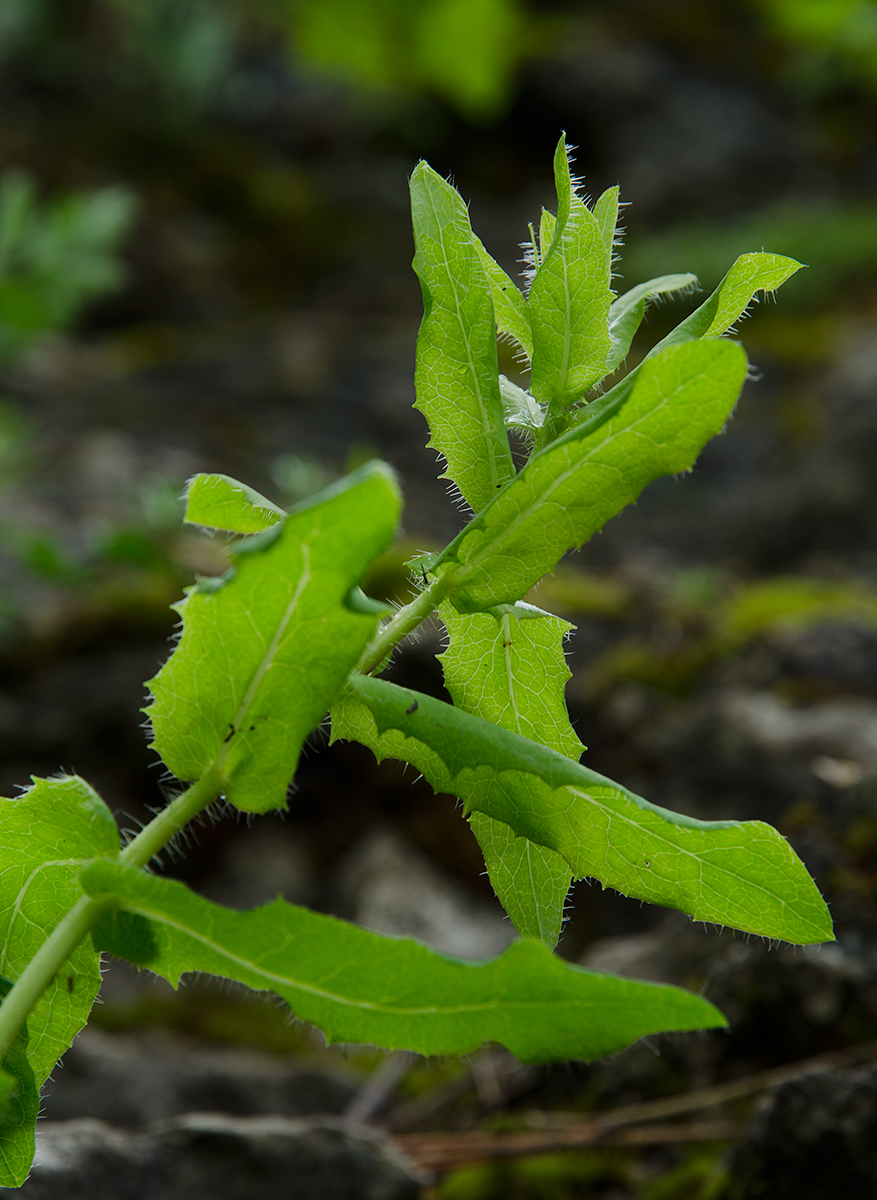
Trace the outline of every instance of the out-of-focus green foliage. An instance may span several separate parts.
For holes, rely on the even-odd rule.
[[[238,21],[230,5],[212,0],[109,0],[117,18],[120,41],[129,62],[155,81],[167,100],[184,104],[189,109],[199,110],[212,100],[231,69],[238,36]]]
[[[363,0],[292,0],[288,10],[294,46],[305,59],[329,68],[361,86],[384,91],[430,91],[446,98],[466,116],[477,118],[493,116],[507,104],[515,71],[525,48],[524,15],[519,0]]]
[[[118,255],[119,243],[129,229],[136,206],[131,191],[119,187],[39,201],[33,179],[22,171],[8,171],[0,182],[0,363],[7,363],[39,335],[69,327],[86,303],[119,286],[124,278],[124,267]]]
[[[784,40],[795,55],[792,65],[794,82],[816,92],[849,81],[877,87],[877,4],[870,0],[761,0],[758,5],[767,26]]]
[[[681,571],[660,581],[651,602],[648,632],[631,633],[613,644],[594,664],[589,687],[597,694],[621,679],[634,680],[674,694],[692,689],[710,666],[736,653],[756,639],[814,627],[833,621],[852,621],[877,630],[877,590],[856,580],[824,580],[803,576],[780,576],[731,587],[719,572],[704,568]],[[576,603],[576,589],[567,583],[566,592],[554,597],[550,581],[545,582],[538,593],[544,604],[553,601],[572,616],[586,612],[621,617],[623,609],[611,614],[588,606],[586,588],[581,602]],[[628,593],[627,613],[636,607],[637,598]],[[661,631],[673,630],[673,637],[661,637]],[[564,604],[564,593],[571,599]]]
[[[159,103],[152,113],[153,121],[186,122],[234,93],[236,74],[249,45],[275,40],[286,43],[294,62],[341,79],[364,92],[398,98],[424,93],[440,97],[467,118],[479,121],[499,116],[509,103],[520,62],[542,48],[552,27],[518,0],[303,0],[96,0],[90,22],[65,20],[63,0],[0,0],[0,61],[23,56],[51,71],[75,75],[92,56],[112,90],[129,98],[150,95]],[[94,45],[96,28],[101,46]]]
[[[684,258],[704,286],[712,286],[724,273],[728,259],[750,246],[763,244],[777,247],[779,251],[814,268],[799,275],[783,295],[801,304],[820,303],[843,283],[877,269],[877,206],[869,202],[820,201],[813,203],[782,203],[737,219],[679,223],[664,233],[632,242],[626,253],[626,263],[631,279],[661,273],[667,265]]]

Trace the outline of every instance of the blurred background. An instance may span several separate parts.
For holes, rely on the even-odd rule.
[[[96,785],[130,828],[161,800],[161,780],[141,727],[144,684],[166,656],[175,623],[168,606],[196,576],[222,570],[222,544],[181,528],[181,488],[196,470],[228,472],[288,505],[377,454],[397,468],[406,496],[404,529],[369,581],[373,595],[404,601],[411,550],[440,547],[459,527],[411,400],[420,301],[407,208],[407,176],[420,157],[454,180],[488,249],[516,275],[527,223],[553,202],[549,162],[564,129],[589,193],[620,183],[627,228],[618,291],[666,271],[693,271],[710,290],[739,253],[765,248],[808,263],[773,302],[756,307],[740,332],[755,367],[732,423],[685,480],[661,480],[540,588],[536,601],[574,622],[569,706],[592,765],[664,805],[704,817],[765,818],[789,836],[830,899],[840,932],[834,957],[788,953],[692,931],[661,912],[579,884],[560,952],[584,962],[701,987],[736,1020],[731,1034],[633,1051],[601,1067],[514,1074],[489,1087],[470,1064],[416,1065],[384,1098],[400,1128],[457,1128],[510,1120],[525,1107],[582,1107],[647,1096],[853,1044],[874,1035],[877,1016],[877,107],[877,3],[861,0],[83,0],[0,0],[0,794],[11,795],[31,775],[74,769]],[[217,899],[246,907],[278,894],[476,959],[496,952],[512,935],[484,879],[479,852],[453,801],[357,748],[314,737],[285,816],[242,825],[226,814],[165,868]],[[446,1177],[442,1197],[706,1197],[724,1168],[727,1141],[700,1146],[478,1169]],[[97,1020],[107,1030],[173,1029],[182,1034],[317,1055],[315,1043],[274,1008],[198,985],[176,995],[114,967]],[[395,677],[441,696],[438,629],[400,655]],[[697,301],[652,308],[631,364]],[[50,1116],[84,1110],[59,1087]],[[361,1079],[379,1059],[365,1054],[345,1067]],[[108,1069],[97,1049],[79,1074]]]

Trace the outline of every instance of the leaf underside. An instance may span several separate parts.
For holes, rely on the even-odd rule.
[[[705,1000],[681,990],[587,971],[564,962],[534,940],[517,941],[490,963],[474,964],[446,958],[411,940],[387,938],[339,920],[279,901],[247,912],[234,912],[201,898],[180,883],[102,861],[83,872],[83,885],[89,894],[116,897],[128,918],[97,932],[103,948],[126,958],[132,929],[137,961],[176,986],[184,972],[207,972],[276,993],[289,1003],[295,1015],[320,1027],[329,1042],[372,1043],[389,1049],[404,1048],[426,1055],[469,1053],[485,1042],[501,1042],[523,1062],[596,1057],[615,1051],[649,1031],[721,1027],[725,1018]]]
[[[369,747],[379,759],[392,756],[417,766],[435,790],[459,796],[467,812],[477,810],[509,825],[515,834],[550,848],[565,859],[576,878],[593,877],[631,897],[678,909],[696,919],[801,944],[833,939],[831,919],[821,894],[790,846],[774,828],[761,822],[702,822],[652,805],[614,782],[553,751],[439,701],[382,680],[354,675],[332,713],[333,738],[356,739]]]

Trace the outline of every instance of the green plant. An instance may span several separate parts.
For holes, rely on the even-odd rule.
[[[6,365],[39,336],[69,327],[87,302],[118,287],[124,280],[124,268],[117,254],[119,242],[129,229],[135,211],[134,195],[119,186],[61,197],[42,204],[38,199],[33,179],[23,171],[7,171],[0,182],[0,364]]]
[[[450,478],[477,514],[444,551],[413,563],[422,591],[391,616],[356,586],[393,537],[401,503],[390,468],[373,462],[286,513],[250,489],[221,475],[198,475],[188,485],[186,520],[239,535],[227,574],[198,583],[178,607],[183,626],[179,645],[150,685],[153,746],[185,789],[121,850],[117,827],[100,797],[78,776],[39,780],[20,798],[0,804],[0,878],[3,890],[0,1038],[7,1101],[2,1144],[2,1181],[18,1184],[30,1168],[39,1086],[86,1019],[98,989],[100,951],[108,951],[176,982],[185,972],[209,972],[277,993],[330,1040],[368,1042],[430,1054],[464,1053],[487,1041],[501,1042],[525,1061],[600,1057],[651,1031],[721,1027],[724,1017],[702,998],[677,989],[585,971],[553,955],[570,880],[588,875],[630,895],[763,936],[808,944],[832,937],[828,911],[803,865],[776,831],[763,823],[702,822],[658,808],[584,766],[563,700],[567,623],[520,600],[535,583],[660,475],[688,470],[705,441],[723,429],[748,370],[741,346],[721,338],[759,290],[775,290],[799,265],[764,252],[742,256],[710,297],[615,385],[600,394],[601,381],[619,369],[651,296],[692,287],[691,275],[665,276],[615,298],[610,288],[619,200],[614,187],[589,208],[572,182],[563,138],[555,156],[558,215],[545,213],[531,238],[532,280],[526,298],[474,237],[461,196],[423,163],[412,176],[412,211],[425,310],[417,352],[417,399]],[[490,877],[521,937],[494,961],[476,965],[447,959],[410,940],[389,939],[278,900],[249,912],[230,911],[147,869],[155,857],[192,819],[220,797],[248,814],[283,808],[304,739],[330,711],[333,738],[351,738],[417,766],[437,790],[458,794],[483,849]],[[454,706],[377,678],[399,642],[438,609],[451,638],[442,662]],[[497,375],[497,332],[514,339],[532,364],[532,391],[520,389]],[[522,470],[514,468],[507,427],[518,430],[534,451]]]

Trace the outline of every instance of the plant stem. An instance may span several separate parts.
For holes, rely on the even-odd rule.
[[[93,898],[83,895],[50,934],[0,1004],[0,1063],[6,1057],[31,1011],[78,944],[88,933],[96,921],[113,903],[112,898]],[[203,777],[184,791],[152,820],[119,854],[119,861],[131,867],[145,867],[158,852],[200,812],[220,795],[224,781],[220,768],[213,763]]]
[[[88,933],[98,918],[113,902],[109,899],[83,896],[54,929],[0,1004],[0,1062],[5,1058],[33,1008],[77,945]],[[203,775],[153,818],[119,854],[119,862],[131,867],[143,868],[196,816],[222,793],[225,780],[220,763],[215,761]],[[433,611],[447,592],[448,584],[440,577],[435,579],[409,604],[403,608],[380,630],[364,653],[356,669],[367,674],[381,665],[395,645]]]
[[[432,613],[444,597],[450,585],[440,576],[434,580],[407,605],[398,611],[392,619],[380,629],[375,637],[367,647],[355,669],[359,673],[368,674],[380,667],[397,643]]]
[[[199,780],[186,789],[164,809],[160,811],[120,853],[119,861],[128,866],[145,867],[169,842],[178,833],[196,816],[219,796],[225,781],[220,768],[214,763]]]
[[[102,898],[97,900],[83,895],[56,927],[28,964],[0,1005],[0,1062],[8,1054],[31,1011],[77,945],[87,934],[96,920],[113,901]]]

